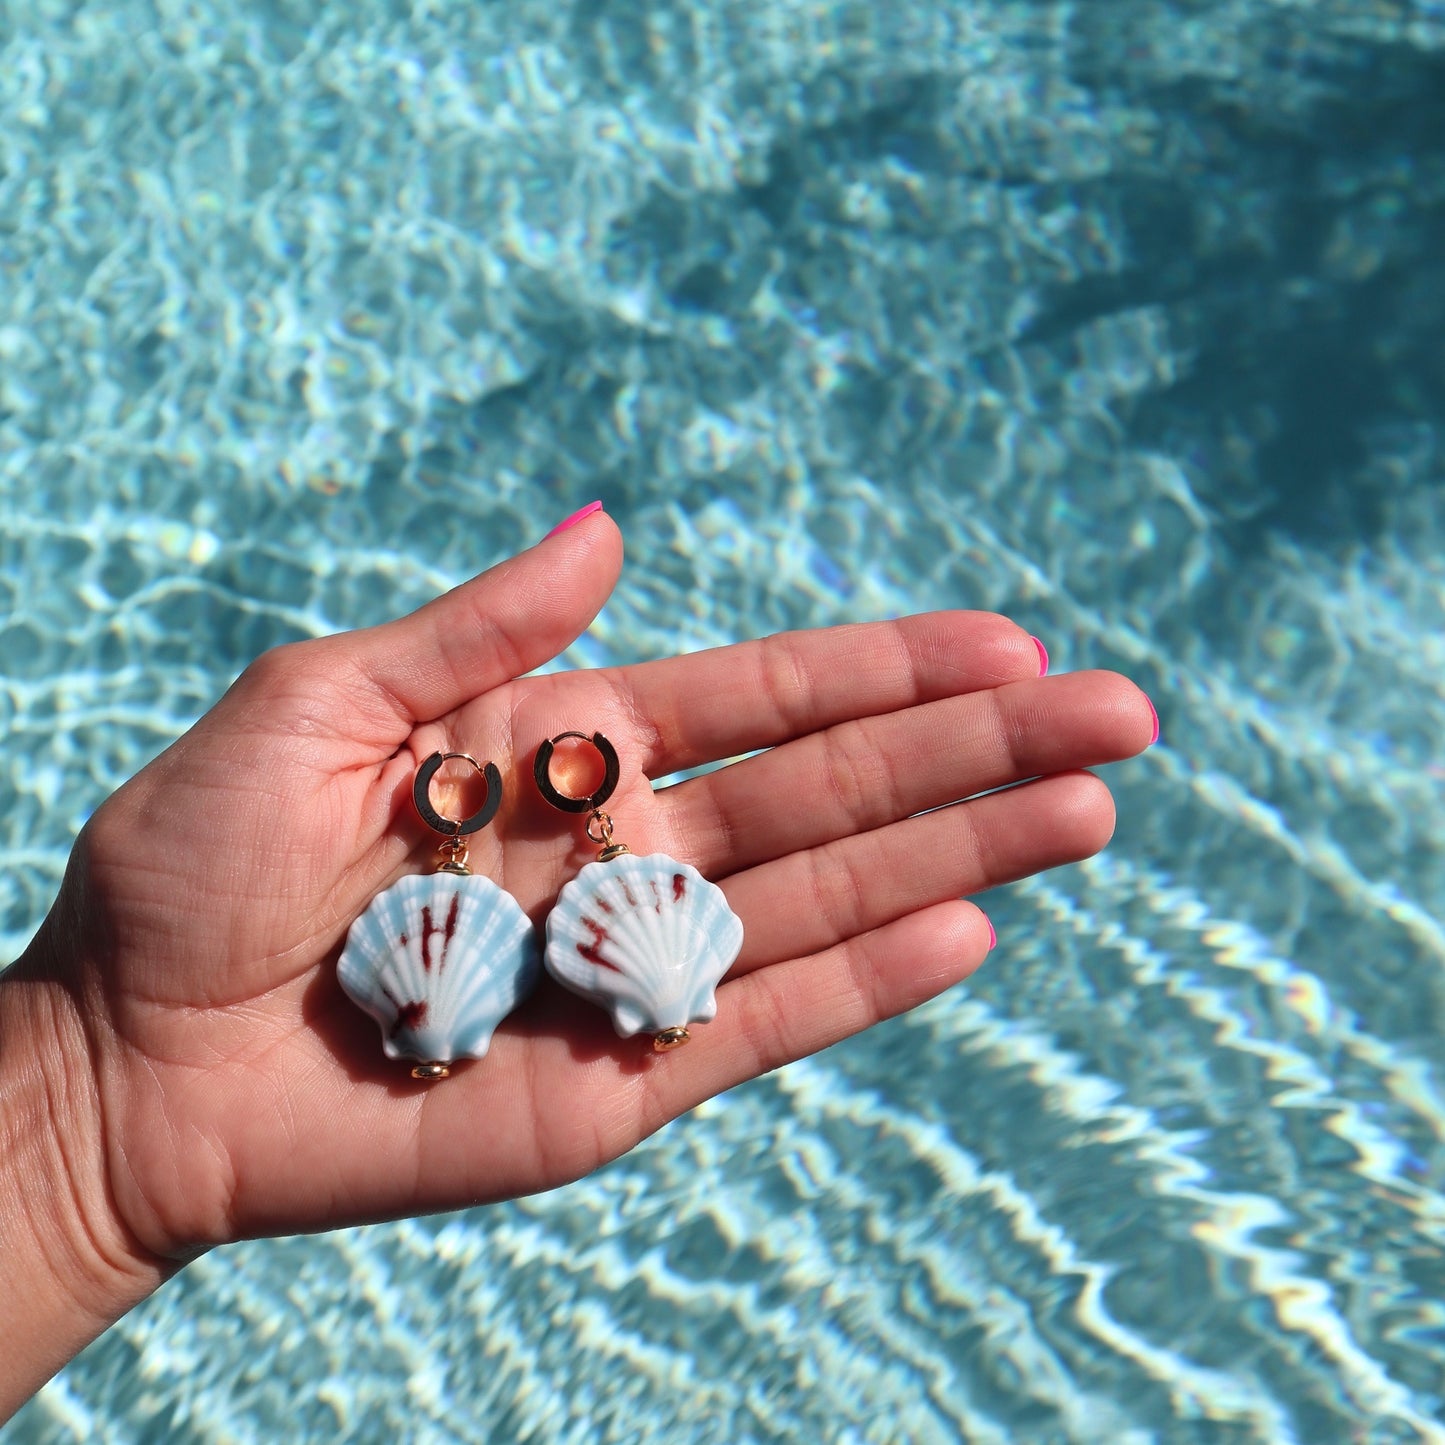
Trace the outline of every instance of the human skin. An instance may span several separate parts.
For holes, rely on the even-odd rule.
[[[997,615],[960,611],[791,634],[658,662],[527,677],[582,632],[610,593],[621,568],[621,535],[597,512],[403,619],[373,629],[289,645],[262,656],[195,726],[98,809],[77,840],[57,902],[28,950],[0,981],[0,1421],[75,1353],[197,1254],[224,1242],[476,1205],[556,1186],[592,1171],[706,1098],[918,1005],[969,976],[990,949],[991,925],[964,895],[1095,853],[1113,831],[1113,800],[1088,767],[1137,754],[1154,736],[1154,711],[1133,683],[1105,671],[1040,678],[1039,650],[1026,632]],[[529,780],[541,740],[572,729],[605,732],[622,758],[622,781],[607,807],[634,852],[669,852],[719,882],[746,927],[743,952],[719,991],[718,1017],[665,1056],[615,1036],[605,1014],[548,983],[500,1027],[487,1057],[429,1085],[383,1057],[376,1026],[341,994],[333,967],[349,925],[383,887],[434,862],[435,843],[410,804],[415,769],[433,751],[464,751],[499,764],[508,792],[495,823],[472,839],[471,866],[509,890],[537,922],[591,852],[578,819],[548,809]],[[757,755],[656,792],[649,779],[747,753]]]

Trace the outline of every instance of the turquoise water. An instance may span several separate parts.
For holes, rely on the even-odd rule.
[[[1159,702],[1163,742],[1111,773],[1121,827],[1106,855],[990,897],[1001,946],[969,984],[912,1015],[711,1103],[586,1182],[484,1212],[221,1250],[198,1262],[83,1355],[17,1418],[7,1441],[84,1441],[1273,1442],[1445,1440],[1445,886],[1439,838],[1445,662],[1445,10],[1439,3],[852,3],[280,4],[232,7],[163,1],[0,7],[0,820],[0,949],[18,952],[55,894],[69,840],[96,802],[185,727],[262,647],[388,617],[528,542],[594,495],[623,525],[631,562],[616,598],[569,664],[649,657],[771,630],[957,604],[1005,610],[1047,641],[1056,668],[1117,666]]]

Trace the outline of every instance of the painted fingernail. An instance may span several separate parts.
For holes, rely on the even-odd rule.
[[[545,540],[566,530],[593,514],[602,510],[604,504],[599,500],[595,500],[570,515],[546,534]]]
[[[1146,702],[1148,703],[1153,720],[1153,727],[1151,737],[1149,741],[1149,746],[1153,746],[1159,739],[1160,735],[1160,728],[1159,717],[1152,701],[1146,696]]]
[[[997,943],[997,936],[993,923],[989,920],[985,914],[985,920],[988,926],[989,932],[989,951],[993,950]]]
[[[1047,675],[1049,665],[1049,654],[1043,642],[1037,636],[1030,636],[1039,654],[1040,661],[1039,676]]]

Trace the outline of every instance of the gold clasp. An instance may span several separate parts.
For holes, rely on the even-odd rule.
[[[630,848],[624,843],[618,843],[613,840],[613,822],[611,815],[599,808],[593,812],[586,826],[586,832],[590,841],[599,846],[599,861],[610,861],[615,858],[630,853]]]

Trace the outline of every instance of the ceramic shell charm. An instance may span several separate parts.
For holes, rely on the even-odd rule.
[[[381,1026],[384,1050],[389,1058],[415,1061],[414,1078],[446,1078],[452,1061],[486,1056],[495,1027],[531,992],[541,972],[534,926],[515,900],[489,879],[469,873],[464,836],[486,825],[500,805],[501,778],[492,764],[483,769],[464,754],[433,754],[418,772],[414,795],[421,817],[448,839],[442,846],[443,860],[434,874],[406,876],[377,896],[351,927],[336,970],[343,990]],[[461,757],[486,774],[488,798],[479,812],[463,822],[442,818],[431,806],[427,790],[436,771],[450,757]]]
[[[617,783],[617,757],[607,740],[597,733],[587,740],[602,754],[606,774],[600,788],[588,798],[571,798],[557,791],[549,775],[554,739],[540,748],[534,774],[547,800],[569,812],[591,812],[587,835],[600,846],[599,861],[587,864],[563,889],[548,919],[545,962],[548,973],[570,990],[608,1010],[618,1035],[652,1034],[656,1050],[665,1051],[688,1041],[688,1025],[712,1020],[716,1013],[715,989],[740,952],[744,927],[720,890],[693,867],[660,853],[640,858],[612,840],[612,819],[600,809]]]

